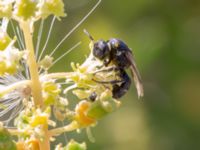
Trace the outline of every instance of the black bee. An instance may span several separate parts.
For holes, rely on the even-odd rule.
[[[134,59],[132,52],[124,42],[118,39],[114,38],[111,39],[107,41],[101,40],[100,40],[96,42],[93,42],[93,51],[92,49],[93,54],[97,59],[102,60],[105,66],[107,66],[112,62],[116,67],[118,71],[118,76],[120,77],[121,81],[111,81],[109,82],[113,84],[113,89],[112,94],[113,92],[113,98],[119,99],[120,98],[127,92],[130,87],[131,83],[131,80],[125,70],[125,69],[130,68],[134,80],[138,95],[138,97],[142,97],[144,95],[143,90],[143,86],[142,84],[140,75],[135,62]],[[93,37],[85,30],[84,31],[89,37],[92,41],[94,41]],[[107,83],[105,82],[101,81],[103,82],[101,83]]]

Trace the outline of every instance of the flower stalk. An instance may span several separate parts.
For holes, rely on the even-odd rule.
[[[76,130],[80,128],[80,126],[76,123],[78,122],[73,122],[65,126],[58,128],[50,130],[49,129],[49,134],[51,137],[60,135],[61,134],[65,132],[68,132]]]
[[[20,25],[22,30],[24,34],[25,41],[27,52],[28,50],[28,56],[27,63],[29,68],[31,79],[31,86],[32,94],[35,105],[35,106],[39,106],[42,107],[43,105],[42,93],[40,92],[42,91],[41,84],[39,79],[38,66],[37,64],[35,55],[34,50],[33,41],[32,37],[31,26],[30,22],[22,22]]]
[[[75,73],[73,72],[59,72],[55,73],[52,73],[46,74],[40,77],[41,80],[54,79],[65,79],[70,77]]]
[[[40,150],[50,150],[50,138],[49,134],[48,127],[43,126],[42,128],[45,135],[45,136],[41,141],[40,139],[39,144]]]

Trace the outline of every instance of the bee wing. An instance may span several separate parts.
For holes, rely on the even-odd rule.
[[[142,82],[141,77],[137,68],[136,63],[134,59],[133,54],[132,55],[131,51],[128,51],[126,54],[127,59],[129,60],[131,64],[130,69],[131,67],[131,71],[134,81],[137,91],[138,96],[139,98],[144,96],[144,92]]]

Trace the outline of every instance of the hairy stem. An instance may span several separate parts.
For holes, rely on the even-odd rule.
[[[32,35],[31,30],[30,23],[28,22],[24,22],[20,24],[23,31],[25,40],[26,48],[28,52],[28,56],[27,63],[28,64],[31,77],[31,83],[32,95],[34,100],[35,106],[43,106],[42,94],[41,90],[42,92],[41,84],[39,80],[38,66],[36,60],[34,50]]]

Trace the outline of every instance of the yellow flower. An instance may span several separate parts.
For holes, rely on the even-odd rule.
[[[91,103],[84,100],[82,101],[76,106],[75,110],[76,114],[75,119],[80,125],[80,126],[84,127],[88,126],[92,124],[95,124],[96,122],[96,120],[88,116],[87,117],[87,112],[91,105]]]
[[[30,120],[30,125],[33,127],[35,127],[39,125],[45,125],[46,126],[48,122],[48,117],[44,115],[39,115],[41,116],[33,116],[31,122]]]
[[[4,51],[11,41],[11,39],[5,32],[1,31],[0,34],[0,51]],[[1,13],[1,12],[0,11],[0,13]]]
[[[46,105],[50,105],[54,104],[57,99],[59,98],[59,93],[60,95],[61,90],[60,90],[58,85],[52,81],[46,81],[48,82],[44,82],[42,86],[43,90],[43,94],[44,102]]]
[[[14,12],[17,17],[22,18],[22,20],[28,20],[33,18],[34,17],[35,17],[37,9],[37,4],[35,0],[16,0],[16,2],[14,8]]]
[[[41,1],[38,5],[39,9],[38,15],[42,17],[43,19],[49,16],[50,15],[54,15],[59,19],[60,17],[64,17],[67,15],[64,12],[64,4],[62,0],[46,0],[42,2]]]
[[[12,16],[12,1],[8,0],[0,0],[0,18],[6,17],[9,18]]]

